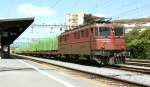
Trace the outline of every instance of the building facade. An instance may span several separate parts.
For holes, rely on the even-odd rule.
[[[84,15],[86,14],[82,13],[75,13],[73,14],[69,14],[68,21],[69,29],[73,29],[80,25],[82,25],[84,22]]]

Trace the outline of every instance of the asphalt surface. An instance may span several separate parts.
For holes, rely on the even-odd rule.
[[[75,79],[69,76],[66,76],[61,74],[56,70],[50,69],[31,62],[26,60],[20,59],[2,59],[0,62],[0,87],[101,87],[95,84],[90,83],[80,79]]]

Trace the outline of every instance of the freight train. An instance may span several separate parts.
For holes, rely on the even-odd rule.
[[[15,53],[26,55],[38,56],[49,57],[49,58],[51,57],[56,58],[54,57],[69,59],[73,61],[76,61],[81,59],[85,59],[91,61],[95,61],[100,64],[103,65],[116,64],[121,63],[125,63],[126,51],[125,34],[125,29],[123,25],[110,23],[108,24],[103,23],[99,24],[94,24],[82,26],[72,30],[67,31],[62,33],[57,37],[56,36],[54,41],[54,39],[52,40],[51,38],[51,42],[47,43],[47,47],[44,43],[45,47],[46,50],[38,50],[40,49],[36,46],[34,46],[34,50],[26,50],[17,52]],[[48,48],[49,46],[50,48],[50,49]]]

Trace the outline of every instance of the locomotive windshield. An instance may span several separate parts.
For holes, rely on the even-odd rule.
[[[117,27],[118,28],[114,28],[115,36],[122,36],[123,34],[123,28]]]
[[[109,36],[110,34],[110,28],[108,27],[100,27],[99,30],[100,36]]]
[[[96,28],[95,33],[96,36],[109,36],[110,34],[110,28],[108,27],[98,27],[100,28]]]

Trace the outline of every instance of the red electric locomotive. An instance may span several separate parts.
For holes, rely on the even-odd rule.
[[[112,23],[110,24],[96,24],[79,27],[75,29],[71,30],[67,32],[62,33],[59,37],[59,51],[61,54],[62,55],[67,57],[68,58],[72,58],[75,60],[77,60],[81,58],[85,58],[89,60],[93,60],[101,64],[108,65],[106,64],[111,64],[124,63],[125,61],[125,53],[126,49],[125,36],[125,30],[123,25],[116,24],[112,24]]]

